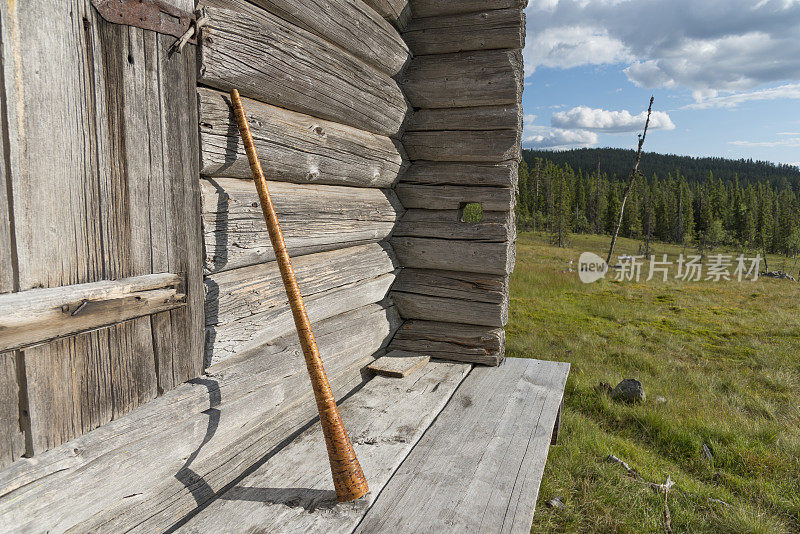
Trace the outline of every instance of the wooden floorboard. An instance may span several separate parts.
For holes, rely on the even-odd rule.
[[[468,532],[529,533],[552,434],[569,370],[569,364],[522,359],[508,359],[500,368],[476,367],[463,382],[446,407],[394,475],[355,532],[360,533],[393,532]]]
[[[294,440],[257,470],[228,491],[178,531],[184,533],[225,532],[279,532],[350,533],[360,521],[377,495],[441,410],[470,370],[470,364],[433,362],[406,378],[375,377],[350,398],[340,405],[340,411],[371,489],[366,497],[352,503],[336,504],[326,450],[320,426],[316,424]]]

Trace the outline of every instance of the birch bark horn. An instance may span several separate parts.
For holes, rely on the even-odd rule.
[[[296,279],[263,173],[238,91],[233,89],[230,94],[233,108],[246,151],[270,237],[292,312],[313,388],[330,462],[338,502],[349,502],[363,496],[370,490],[341,418],[327,378]]]

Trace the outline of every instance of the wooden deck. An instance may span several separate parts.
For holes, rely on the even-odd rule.
[[[39,461],[28,460],[13,471],[0,472],[0,531],[100,532],[436,532],[529,532],[538,492],[570,365],[536,360],[508,359],[499,369],[434,360],[406,378],[373,377],[360,382],[359,372],[337,367],[335,352],[330,362],[332,381],[340,399],[340,410],[372,490],[359,502],[336,504],[322,433],[309,396],[297,396],[289,411],[277,409],[270,399],[291,398],[293,388],[306,392],[301,370],[272,358],[270,366],[287,365],[283,385],[235,384],[239,371],[214,377],[225,400],[191,417],[180,417],[178,409],[203,404],[198,388],[179,388],[171,398],[176,410],[144,408],[119,421],[116,427],[105,427],[54,450]],[[365,367],[368,362],[360,358],[354,367]],[[280,426],[271,411],[279,411]]]

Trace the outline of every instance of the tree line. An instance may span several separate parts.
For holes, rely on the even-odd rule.
[[[661,175],[654,173],[636,182],[631,192],[623,217],[620,236],[642,240],[644,254],[649,254],[651,241],[658,241],[696,248],[702,254],[719,246],[733,247],[743,252],[773,253],[794,257],[800,254],[800,182],[791,183],[785,176],[776,180],[744,183],[735,175],[724,179],[709,171],[702,181],[690,181],[679,169]],[[535,158],[530,166],[524,159],[520,166],[517,223],[519,230],[535,230],[549,232],[554,245],[565,246],[570,232],[612,235],[618,220],[625,181],[596,169],[588,172],[542,158]]]
[[[796,166],[749,159],[736,160],[714,157],[706,157],[702,158],[645,152],[641,164],[641,171],[646,176],[664,176],[678,168],[688,182],[703,182],[710,171],[717,175],[724,177],[738,176],[741,184],[768,182],[778,186],[785,178],[792,185],[800,184],[800,169]],[[522,155],[531,168],[536,158],[546,159],[558,165],[568,164],[574,169],[595,170],[599,161],[602,165],[602,170],[611,177],[628,178],[636,154],[635,150],[611,148],[586,148],[561,151],[541,151],[525,150]]]

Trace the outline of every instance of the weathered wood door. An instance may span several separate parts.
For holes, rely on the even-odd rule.
[[[25,453],[36,454],[103,424],[203,371],[203,296],[199,210],[195,49],[188,45],[180,55],[167,53],[176,38],[104,21],[88,0],[0,0],[2,158],[0,162],[0,294],[167,272],[181,274],[188,303],[176,309],[142,317],[0,355],[0,468]],[[177,8],[192,11],[194,0],[170,0]]]

